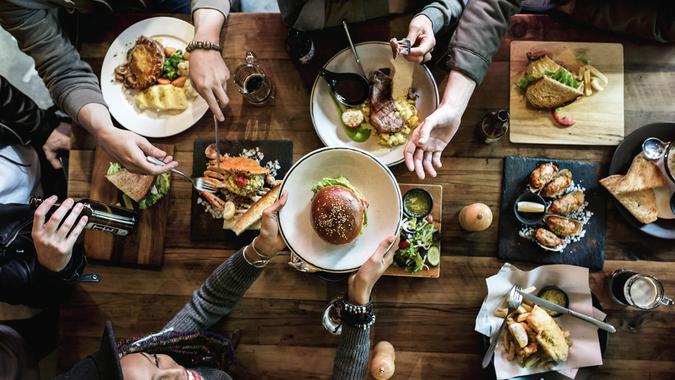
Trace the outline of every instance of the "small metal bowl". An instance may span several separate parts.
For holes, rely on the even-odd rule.
[[[431,212],[433,208],[433,198],[429,192],[421,188],[413,188],[406,192],[403,197],[403,210],[406,215],[410,217],[421,218],[428,216]],[[415,213],[408,209],[406,202],[406,200],[413,196],[419,196],[427,199],[429,206],[423,213]]]
[[[562,307],[569,308],[569,298],[566,292],[565,292],[560,288],[556,286],[545,286],[538,292],[537,296],[545,299]],[[563,305],[548,298],[543,297],[544,294],[550,291],[554,291],[562,294],[564,300]],[[550,315],[554,318],[561,316],[562,314],[558,312],[554,312],[544,308]]]
[[[527,201],[541,204],[545,206],[547,202],[538,194],[527,191],[520,195],[516,200],[513,207],[514,214],[518,220],[522,223],[526,225],[534,225],[540,223],[543,219],[546,213],[547,212],[533,213],[518,212],[518,203],[520,202]]]

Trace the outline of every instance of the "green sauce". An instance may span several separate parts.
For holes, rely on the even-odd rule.
[[[425,216],[430,213],[432,206],[431,201],[428,195],[421,191],[410,191],[405,195],[404,200],[404,205],[407,212],[413,216]]]

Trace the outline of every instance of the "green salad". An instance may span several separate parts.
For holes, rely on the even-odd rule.
[[[428,222],[426,218],[416,218],[405,218],[402,226],[401,239],[399,243],[399,249],[395,252],[394,261],[396,265],[411,273],[418,272],[430,266],[437,266],[440,262],[440,251],[439,247],[440,235],[437,229],[433,223]]]
[[[184,61],[183,54],[182,50],[177,50],[172,54],[165,58],[162,69],[162,76],[167,79],[174,80],[180,76],[179,64]]]

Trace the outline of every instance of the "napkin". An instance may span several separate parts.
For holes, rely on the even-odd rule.
[[[488,293],[476,318],[475,331],[490,337],[492,332],[498,330],[503,318],[496,317],[494,313],[500,307],[505,296],[514,284],[523,288],[534,286],[538,289],[551,285],[558,286],[566,292],[569,298],[570,309],[589,315],[595,315],[588,280],[589,276],[587,268],[568,265],[551,265],[541,266],[530,271],[523,271],[506,262],[498,273],[486,279]],[[597,328],[593,325],[568,315],[564,315],[556,320],[562,329],[570,331],[572,343],[567,361],[552,369],[570,378],[574,378],[578,369],[582,367],[601,365],[602,360]],[[505,359],[502,346],[498,345],[496,350],[494,363],[497,379],[504,379],[549,371],[544,368],[522,368],[516,361],[510,362]],[[604,318],[604,313],[600,313]]]

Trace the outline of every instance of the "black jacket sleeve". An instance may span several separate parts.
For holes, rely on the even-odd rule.
[[[0,146],[17,144],[34,146],[36,149],[40,149],[59,122],[58,118],[52,110],[41,110],[34,101],[10,84],[6,78],[0,76]]]

